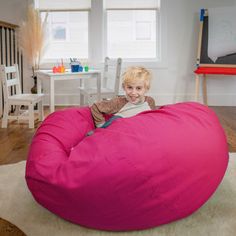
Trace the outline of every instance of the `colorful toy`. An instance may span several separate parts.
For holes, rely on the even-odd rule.
[[[53,73],[58,73],[58,69],[55,65],[52,70],[53,70]]]
[[[63,73],[65,72],[65,69],[63,59],[61,59],[61,61],[60,72]]]
[[[63,64],[63,59],[61,59],[61,65],[55,66],[54,66],[52,70],[54,74],[55,73],[64,73],[65,71],[64,62]]]
[[[84,67],[84,71],[87,72],[89,71],[89,68],[86,64]]]

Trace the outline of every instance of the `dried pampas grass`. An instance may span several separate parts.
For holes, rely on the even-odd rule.
[[[23,51],[24,55],[32,66],[33,72],[33,77],[35,74],[35,70],[39,69],[40,60],[41,58],[43,49],[45,45],[46,24],[47,16],[45,18],[44,22],[41,21],[41,19],[39,11],[33,8],[33,6],[29,6],[27,12],[27,17],[26,21],[23,21],[19,29],[19,44]]]

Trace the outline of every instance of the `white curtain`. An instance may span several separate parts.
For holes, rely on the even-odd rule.
[[[35,0],[35,7],[42,10],[61,10],[78,9],[90,9],[91,7],[91,0]]]
[[[156,9],[160,7],[160,0],[106,0],[106,8],[109,9],[145,9]]]

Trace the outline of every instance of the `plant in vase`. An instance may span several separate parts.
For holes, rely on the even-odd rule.
[[[36,72],[39,68],[40,62],[45,45],[46,25],[47,17],[47,13],[43,22],[41,21],[40,12],[31,5],[31,6],[28,7],[27,12],[27,16],[26,20],[22,22],[20,26],[18,36],[19,34],[19,44],[23,51],[23,54],[26,58],[32,67],[32,77],[34,80],[34,85],[31,90],[32,93],[37,93],[37,76]]]

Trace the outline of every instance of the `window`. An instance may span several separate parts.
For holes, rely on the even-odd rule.
[[[157,59],[159,56],[159,33],[158,29],[159,21],[159,0],[148,1],[132,0],[107,0],[106,4],[107,10],[106,20],[107,28],[107,45],[106,49],[108,57],[117,57],[139,59]]]
[[[48,15],[46,25],[47,37],[47,41],[45,47],[45,52],[43,56],[43,61],[54,61],[62,58],[66,59],[73,58],[88,59],[88,53],[89,49],[88,40],[88,34],[89,28],[88,24],[89,20],[89,13],[91,6],[91,1],[87,0],[66,0],[68,1],[58,0],[49,1],[47,0],[35,0],[35,6],[40,10],[41,14],[42,21],[44,21],[47,13]]]
[[[46,48],[44,56],[44,59],[49,59],[72,58],[88,58],[88,12],[82,11],[84,12],[49,12],[47,20],[47,28],[48,40],[46,44]],[[41,15],[43,20],[45,19],[46,13],[42,11]]]
[[[163,27],[163,22],[166,22],[163,12],[166,8],[163,2],[162,7],[160,12],[160,0],[99,0],[95,1],[87,0],[36,0],[36,6],[41,12],[42,19],[44,19],[47,11],[49,11],[49,15],[47,19],[47,30],[48,40],[43,59],[44,64],[57,61],[62,58],[66,59],[75,58],[84,59],[95,63],[103,61],[105,56],[113,58],[122,57],[124,61],[132,63],[138,61],[143,62],[164,63],[166,56],[166,27]],[[162,31],[160,36],[160,13],[162,15]]]

